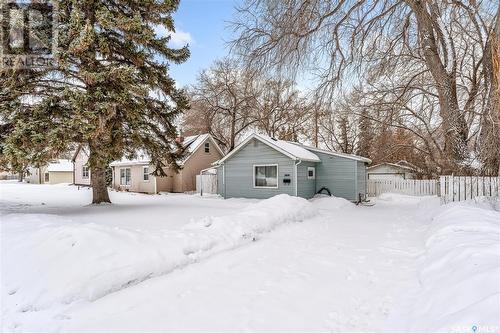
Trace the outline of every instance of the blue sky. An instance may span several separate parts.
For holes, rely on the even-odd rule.
[[[239,0],[181,0],[179,9],[174,15],[176,29],[176,33],[172,38],[171,46],[178,47],[184,45],[188,42],[190,46],[191,56],[186,62],[180,65],[171,64],[171,75],[176,81],[179,86],[183,86],[194,83],[198,73],[201,69],[208,68],[214,60],[223,57],[228,54],[228,47],[226,43],[231,37],[230,29],[227,29],[228,21],[232,19],[235,6],[243,1]]]

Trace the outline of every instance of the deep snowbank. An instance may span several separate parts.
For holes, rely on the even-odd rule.
[[[208,217],[188,225],[181,231],[146,232],[132,229],[104,226],[92,223],[84,224],[75,224],[59,216],[43,214],[14,214],[2,216],[2,294],[4,316],[15,312],[38,311],[62,304],[67,304],[77,301],[91,301],[110,293],[154,276],[162,275],[220,251],[233,248],[257,238],[280,224],[301,221],[314,215],[315,211],[307,200],[284,195],[280,195],[251,205],[236,214],[220,217]],[[149,216],[146,218],[161,218],[161,216]]]
[[[321,210],[331,210],[346,209],[356,207],[353,203],[343,198],[331,196],[323,195],[319,194],[314,197],[310,201],[315,208]]]
[[[434,210],[434,216],[430,225],[425,244],[425,253],[419,260],[419,279],[421,287],[414,305],[409,324],[411,332],[472,332],[475,325],[477,332],[491,332],[500,330],[500,213],[493,210],[496,206],[495,202],[480,200],[475,202],[453,203]]]

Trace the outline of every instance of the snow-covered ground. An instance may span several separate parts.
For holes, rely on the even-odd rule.
[[[342,199],[325,197],[308,201],[283,195],[266,200],[204,198],[194,195],[150,195],[110,192],[113,205],[89,206],[91,191],[64,185],[31,185],[0,181],[1,299],[2,329],[7,331],[307,331],[358,332],[388,331],[395,332],[500,332],[500,205],[486,201],[439,206],[438,198],[419,198],[388,194],[377,199],[373,207],[358,207]]]

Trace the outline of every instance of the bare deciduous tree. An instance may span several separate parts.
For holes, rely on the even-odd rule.
[[[201,72],[196,83],[191,89],[192,109],[186,115],[184,128],[189,130],[189,126],[194,124],[198,127],[204,127],[218,142],[221,146],[230,152],[235,146],[238,138],[253,124],[257,121],[252,114],[255,103],[255,84],[253,72],[242,70],[234,60],[227,58],[216,61],[210,69]],[[186,121],[191,120],[196,120],[192,123]]]
[[[201,73],[196,84],[191,88],[191,109],[185,113],[183,123],[183,131],[187,134],[209,132],[227,151],[231,151],[245,132],[257,130],[269,136],[292,141],[297,141],[300,136],[304,136],[304,131],[313,114],[311,105],[305,97],[301,97],[298,91],[290,81],[269,79],[264,75],[259,75],[255,72],[246,70],[235,61],[228,59],[218,61],[209,69]]]
[[[329,99],[344,78],[366,80],[366,73],[372,72],[387,77],[390,73],[405,74],[405,82],[398,77],[399,95],[406,96],[406,89],[411,91],[413,97],[404,104],[403,111],[414,114],[416,121],[427,122],[413,105],[418,95],[427,94],[434,112],[432,122],[437,125],[441,142],[435,142],[442,153],[435,157],[443,173],[459,169],[471,156],[472,145],[471,140],[478,133],[478,115],[483,113],[484,90],[489,84],[485,76],[490,69],[483,63],[483,55],[487,47],[485,37],[489,35],[498,4],[489,1],[387,0],[291,0],[283,1],[247,0],[244,6],[238,9],[238,15],[233,25],[239,36],[234,42],[235,50],[252,68],[273,69],[280,73],[295,75],[301,71],[314,72],[319,83],[318,90]]]

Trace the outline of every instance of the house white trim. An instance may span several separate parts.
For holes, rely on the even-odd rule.
[[[131,168],[129,167],[120,167],[119,170],[119,185],[122,186],[127,187],[131,187],[132,185],[132,175]],[[123,185],[122,180],[121,171],[124,170],[125,172],[125,182]],[[127,184],[127,174],[126,176],[127,170],[126,172],[127,168],[129,171],[129,176],[130,174],[129,180],[129,184]]]
[[[307,170],[307,179],[312,180],[316,179],[316,168],[314,167],[308,167]],[[309,175],[310,170],[311,171],[313,172],[312,176]]]
[[[149,165],[144,165],[142,168],[142,181],[146,183],[150,182],[151,178],[151,175],[149,173],[149,167],[150,169]],[[145,170],[147,167],[148,171],[147,176],[148,174],[148,179],[146,180],[145,181],[144,177],[146,174],[145,175]]]
[[[301,160],[311,162],[320,162],[320,158],[313,159],[300,158],[287,151],[267,140],[263,138],[259,135],[254,133],[248,137],[234,149],[228,154],[215,163],[221,164],[232,156],[237,152],[243,148],[250,140],[255,139],[261,142],[275,150],[294,160]],[[294,144],[291,141],[290,144]],[[299,146],[301,145],[296,145]]]
[[[255,164],[252,166],[252,170],[253,184],[254,189],[278,189],[279,187],[279,165],[277,164]],[[276,186],[257,186],[256,183],[256,176],[255,171],[256,167],[269,167],[271,166],[275,166],[276,168]]]
[[[211,135],[207,133],[208,134],[202,134],[200,135],[204,135],[207,137],[196,147],[194,147],[194,151],[193,149],[186,158],[185,160],[181,161],[180,161],[179,165],[184,165],[194,154],[202,146],[204,150],[204,144],[208,141],[206,140],[210,140],[212,144],[211,146],[214,146],[221,156],[224,156],[224,153],[219,146],[215,141]],[[187,148],[186,149],[190,146],[189,145],[185,147]]]

